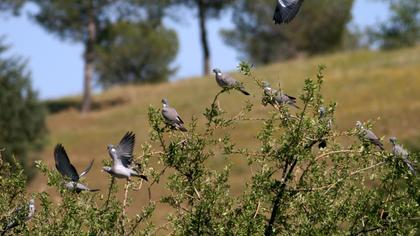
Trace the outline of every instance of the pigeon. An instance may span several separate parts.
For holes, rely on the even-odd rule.
[[[378,147],[382,150],[384,150],[384,146],[382,142],[380,140],[371,130],[367,129],[365,129],[360,121],[357,121],[356,123],[356,127],[360,129],[361,129],[362,133],[364,136],[364,138]]]
[[[404,149],[401,145],[397,144],[397,139],[396,137],[392,137],[389,139],[392,145],[393,145],[392,150],[393,155],[397,157],[401,157],[403,161],[407,166],[410,171],[413,175],[416,175],[416,172],[412,164],[408,159],[409,154],[407,150]]]
[[[277,24],[288,23],[292,21],[293,19],[297,14],[303,2],[303,0],[276,0],[276,6],[273,18],[274,23]]]
[[[27,206],[25,207],[20,207],[14,210],[11,214],[11,218],[5,221],[7,222],[7,223],[2,230],[1,234],[0,235],[3,235],[8,231],[19,225],[19,224],[27,221],[31,219],[33,216],[35,212],[35,203],[34,198],[30,199]]]
[[[220,69],[216,68],[212,70],[215,74],[215,78],[218,85],[224,89],[230,89],[234,88],[240,91],[247,96],[250,95],[245,89],[242,83],[241,83],[230,76],[226,74],[223,74]]]
[[[179,130],[183,132],[187,132],[188,130],[184,127],[184,123],[183,121],[175,109],[170,107],[169,106],[168,100],[165,98],[163,100],[162,98],[162,103],[163,107],[161,112],[164,119],[166,123],[174,128]]]
[[[296,105],[296,98],[292,96],[286,94],[281,91],[276,90],[271,88],[269,83],[265,81],[263,81],[263,86],[265,94],[271,97],[273,97],[275,102],[279,105],[289,105],[298,109],[300,108]]]
[[[85,175],[89,172],[93,165],[94,160],[93,159],[86,169],[79,175],[75,167],[71,163],[67,154],[62,144],[57,144],[54,151],[54,156],[56,169],[60,172],[61,175],[71,180],[64,183],[65,187],[69,190],[74,191],[78,193],[84,191],[95,192],[100,190],[98,189],[90,189],[86,186],[80,183],[79,184],[79,179]]]
[[[139,173],[131,167],[133,160],[133,153],[135,142],[135,134],[132,132],[127,132],[123,137],[120,142],[117,146],[110,144],[107,146],[108,152],[112,160],[112,167],[106,166],[102,169],[112,176],[118,178],[124,178],[130,180],[131,176],[139,177],[147,181],[148,180],[146,176]]]

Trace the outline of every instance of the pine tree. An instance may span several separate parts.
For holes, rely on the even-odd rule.
[[[13,155],[18,159],[21,165],[25,167],[25,170],[29,171],[29,167],[28,156],[29,150],[39,149],[43,142],[43,138],[46,133],[45,118],[45,109],[38,99],[37,92],[32,89],[31,84],[31,76],[29,71],[27,70],[25,61],[18,57],[3,57],[6,47],[0,45],[0,137],[0,148],[4,150],[4,156],[9,162]],[[29,176],[32,174],[28,172]]]

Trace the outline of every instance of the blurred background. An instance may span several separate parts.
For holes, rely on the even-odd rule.
[[[104,175],[100,170],[101,161],[107,159],[106,144],[117,143],[125,132],[131,130],[137,134],[137,150],[148,137],[147,109],[148,105],[160,106],[160,99],[166,96],[187,122],[194,116],[201,119],[203,111],[219,90],[210,72],[215,66],[248,84],[234,71],[241,59],[255,65],[257,75],[275,85],[279,84],[292,95],[298,95],[304,79],[315,74],[319,63],[328,67],[324,91],[327,102],[336,101],[338,105],[337,129],[353,128],[356,120],[374,120],[376,133],[382,137],[396,134],[411,151],[420,150],[420,38],[420,0],[329,0],[305,1],[295,20],[286,25],[273,25],[272,18],[276,0],[79,0],[0,0],[0,147],[9,160],[14,155],[23,165],[31,182],[29,188],[32,192],[47,190],[45,179],[32,168],[34,160],[43,160],[53,169],[53,146],[58,142],[63,143],[74,165],[80,169],[92,159],[96,160],[94,170],[86,177],[90,187],[105,189],[108,183],[94,176]],[[235,129],[233,134],[239,145],[252,146],[260,126],[249,122],[241,129]],[[238,178],[231,179],[233,188],[240,189],[244,183],[242,177],[248,171],[240,159],[232,158]],[[246,102],[240,94],[231,94],[230,98],[221,98],[224,109],[233,112],[239,110],[238,101]],[[256,105],[255,116],[268,112],[259,102],[260,89],[249,84],[249,89],[253,95],[249,100]],[[147,197],[136,192],[138,202]]]

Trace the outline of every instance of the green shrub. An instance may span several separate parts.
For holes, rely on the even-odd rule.
[[[175,131],[166,126],[157,108],[149,107],[150,141],[142,145],[142,155],[135,159],[151,177],[147,186],[137,181],[130,182],[122,202],[116,198],[116,187],[110,178],[109,194],[102,198],[97,194],[86,193],[76,194],[67,191],[62,187],[60,175],[38,161],[37,166],[48,176],[49,185],[58,187],[62,200],[55,204],[45,192],[36,195],[42,205],[30,223],[14,230],[26,230],[36,235],[55,235],[58,231],[62,235],[145,235],[163,234],[184,235],[359,235],[368,233],[379,235],[414,235],[418,233],[419,203],[419,180],[408,171],[402,161],[364,141],[359,130],[336,131],[334,124],[335,103],[326,104],[321,93],[324,75],[322,66],[315,79],[306,79],[300,98],[303,104],[299,104],[301,109],[295,111],[272,102],[272,96],[262,93],[262,103],[271,106],[263,117],[251,117],[252,106],[245,100],[242,111],[235,114],[222,110],[218,100],[219,96],[229,96],[229,90],[223,90],[216,95],[212,104],[204,110],[205,124],[195,117],[189,122],[188,133]],[[137,207],[138,214],[133,218],[124,213],[130,204],[130,190],[148,191],[151,200],[153,186],[162,182],[162,178],[167,178],[165,182],[167,191],[160,201],[174,209],[168,213],[168,222],[157,226],[150,218],[155,211],[155,202],[150,200]],[[256,135],[254,147],[239,147],[228,132],[247,122],[261,122],[261,131]],[[230,181],[233,156],[239,156],[247,160],[251,177],[243,180],[246,188],[239,194],[232,193]],[[253,73],[249,65],[242,63],[239,69],[246,77],[262,88],[262,82]],[[212,167],[208,162],[223,159],[223,166],[219,168]],[[159,165],[154,168],[148,167],[150,159],[159,159]],[[317,144],[322,140],[327,140],[327,148],[319,149]],[[326,107],[326,115],[320,116],[318,110],[322,106]],[[1,187],[14,185],[14,181],[6,180]],[[2,205],[3,213],[16,204]],[[9,198],[7,193],[2,194],[2,204]],[[22,199],[23,192],[18,192]],[[344,139],[348,144],[342,144]]]

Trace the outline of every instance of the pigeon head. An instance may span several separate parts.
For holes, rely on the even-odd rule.
[[[222,73],[220,69],[216,68],[215,69],[214,67],[213,72],[217,74],[221,74]]]
[[[397,139],[397,138],[393,136],[394,137],[390,137],[389,140],[393,145],[396,145]]]
[[[163,98],[161,102],[162,102],[163,106],[164,107],[168,107],[169,105],[169,103],[167,99],[165,98]]]
[[[115,147],[113,145],[109,144],[110,145],[107,145],[108,152],[111,157],[113,158],[113,157],[117,156],[117,151]]]
[[[35,204],[35,201],[32,197],[29,201],[29,205],[32,206]]]
[[[109,144],[107,146],[108,151],[111,152],[115,152],[116,150],[114,146],[115,145]]]
[[[358,128],[362,128],[363,127],[361,122],[359,121],[356,122],[356,127]]]
[[[107,166],[105,166],[101,169],[104,171],[110,173],[111,171],[111,167]]]

